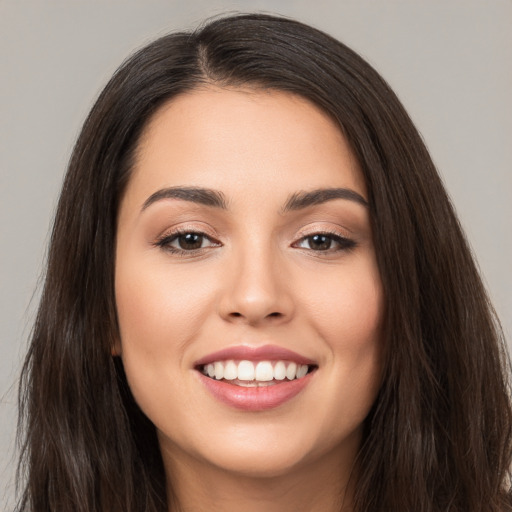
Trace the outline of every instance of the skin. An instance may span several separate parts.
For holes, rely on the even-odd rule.
[[[118,222],[116,268],[116,297],[121,335],[115,349],[122,358],[130,387],[139,406],[156,426],[168,480],[182,511],[331,511],[350,510],[352,489],[349,480],[361,441],[362,426],[380,386],[381,360],[380,328],[383,308],[383,294],[373,246],[368,207],[356,201],[338,198],[283,214],[283,207],[292,194],[321,188],[344,187],[367,197],[360,167],[338,128],[330,118],[307,100],[284,92],[208,87],[175,97],[155,114],[140,140],[134,171],[121,203]],[[269,344],[287,348],[315,361],[318,367],[307,386],[296,397],[274,409],[256,412],[236,409],[218,401],[205,388],[193,363],[209,353],[235,345],[259,346]],[[169,197],[142,206],[157,190],[176,186],[203,187],[223,193],[227,210]],[[170,236],[177,230],[206,233],[200,249],[174,252],[180,241]],[[351,248],[331,237],[320,250],[311,237],[324,232],[353,241]]]

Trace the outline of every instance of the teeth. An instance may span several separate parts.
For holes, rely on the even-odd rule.
[[[297,369],[297,365],[293,362],[289,364],[286,370],[286,376],[289,380],[293,380],[296,376]]]
[[[243,360],[238,365],[238,380],[245,380],[247,381],[254,380],[255,376],[255,370],[253,362]]]
[[[286,377],[286,366],[283,361],[278,361],[275,366],[274,369],[274,378],[277,380],[284,380]]]
[[[307,365],[300,365],[297,370],[297,374],[296,374],[298,379],[303,377],[307,374],[308,370],[308,369]]]
[[[262,361],[257,364],[255,371],[255,380],[262,381],[270,381],[274,379],[274,375],[273,368],[271,363],[267,361]]]
[[[237,379],[238,375],[238,370],[237,365],[233,362],[235,361],[229,361],[225,364],[224,371],[224,379],[229,380],[233,380]]]
[[[214,365],[215,379],[220,380],[224,377],[224,365],[220,362],[215,362]]]
[[[285,379],[292,380],[302,378],[307,374],[309,369],[308,365],[297,364],[293,362],[277,361],[273,362],[269,361],[260,361],[256,363],[247,360],[243,360],[237,363],[232,360],[227,361],[217,361],[204,366],[201,371],[206,375],[217,380],[223,379],[233,381],[231,380],[245,381],[246,383],[255,382],[269,382],[274,380],[281,381]]]

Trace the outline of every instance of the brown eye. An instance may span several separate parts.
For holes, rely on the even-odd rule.
[[[201,248],[203,243],[204,236],[198,233],[187,233],[177,237],[176,240],[180,249],[187,250],[195,250]]]
[[[306,238],[308,244],[310,249],[315,250],[324,251],[322,250],[327,250],[331,248],[333,242],[332,237],[322,234],[317,234]]]
[[[315,233],[299,240],[294,246],[300,248],[318,252],[334,252],[352,249],[357,244],[352,240],[338,235],[327,233]]]
[[[176,232],[163,237],[156,242],[155,245],[163,249],[172,253],[182,254],[189,253],[194,254],[194,251],[199,251],[223,245],[201,232],[184,231],[182,232]]]

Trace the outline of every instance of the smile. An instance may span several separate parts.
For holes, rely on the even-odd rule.
[[[312,361],[289,350],[274,346],[252,347],[241,346],[226,349],[207,356],[196,363],[195,368],[198,372],[199,378],[208,391],[219,401],[229,406],[248,411],[261,411],[270,409],[280,406],[300,393],[310,381],[318,366]]]
[[[233,385],[250,387],[261,386],[266,386],[276,384],[281,381],[299,379],[305,377],[314,367],[306,364],[298,364],[294,362],[282,361],[263,361],[255,362],[247,360],[237,361],[230,360],[226,361],[218,361],[202,366],[201,370],[203,374],[215,379],[228,381]]]

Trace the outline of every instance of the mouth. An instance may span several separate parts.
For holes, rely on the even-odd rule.
[[[252,347],[241,346],[225,349],[205,357],[195,363],[194,367],[201,381],[213,397],[224,404],[239,409],[247,411],[261,411],[275,408],[287,402],[300,393],[308,384],[318,369],[318,365],[313,361],[289,350],[274,346]]]
[[[243,360],[239,361],[235,360],[223,360],[197,366],[197,370],[207,377],[219,381],[223,381],[235,386],[248,387],[266,387],[304,378],[308,374],[316,370],[317,366],[312,364],[302,364],[291,361],[279,360],[270,361],[268,360],[259,361]]]

